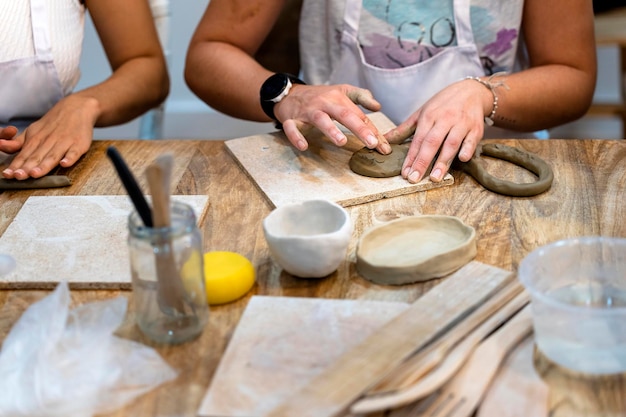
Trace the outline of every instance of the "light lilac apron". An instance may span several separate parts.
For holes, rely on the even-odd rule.
[[[398,124],[406,119],[436,93],[448,85],[458,81],[467,76],[483,76],[484,72],[474,40],[470,22],[470,0],[454,0],[453,6],[457,40],[457,46],[447,47],[433,57],[414,65],[398,69],[388,69],[376,67],[366,62],[357,39],[362,5],[362,0],[347,0],[343,22],[344,26],[341,40],[342,48],[341,61],[331,76],[331,83],[346,83],[360,86],[369,89],[382,106],[382,110],[394,123]]]
[[[53,60],[50,40],[47,4],[46,0],[30,0],[32,28],[35,56],[0,63],[0,126],[15,125],[21,130],[35,120],[41,117],[56,103],[65,96]]]

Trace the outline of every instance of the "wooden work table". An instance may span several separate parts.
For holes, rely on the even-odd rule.
[[[376,222],[413,214],[441,214],[457,216],[477,230],[477,261],[513,271],[531,250],[559,239],[585,235],[626,236],[626,142],[605,140],[508,140],[499,142],[520,147],[536,154],[551,164],[554,171],[554,183],[548,192],[532,198],[509,198],[486,191],[470,177],[454,171],[455,184],[437,189],[377,201],[348,208],[356,227],[346,260],[330,277],[319,280],[298,279],[284,273],[271,259],[262,231],[262,220],[273,207],[227,152],[222,141],[165,140],[161,141],[95,141],[91,149],[75,167],[56,172],[70,177],[74,184],[66,188],[4,192],[0,194],[0,233],[4,232],[29,196],[95,195],[124,195],[125,191],[105,153],[106,147],[115,144],[133,171],[139,173],[161,153],[174,152],[176,164],[173,174],[173,194],[208,194],[210,204],[203,225],[205,251],[226,250],[240,253],[252,261],[256,269],[257,283],[247,296],[231,304],[212,307],[209,322],[200,338],[186,344],[170,347],[156,346],[144,337],[134,325],[132,302],[120,335],[154,347],[181,374],[174,382],[163,385],[111,416],[195,416],[222,354],[250,297],[255,294],[281,296],[413,301],[438,281],[397,287],[378,286],[361,278],[354,267],[356,243],[362,232]],[[554,389],[551,398],[552,416],[595,415],[625,415],[626,386],[622,377],[581,382],[573,378],[553,377],[560,385]],[[48,291],[2,290],[0,294],[0,340],[4,339],[11,327],[29,305],[47,295]],[[78,303],[131,295],[129,291],[86,291],[72,291],[73,302]],[[497,168],[507,179],[529,181],[531,177],[520,169],[498,161],[486,161],[491,172]],[[594,411],[575,413],[573,408],[576,403]],[[542,368],[548,376],[557,372],[547,364]],[[141,188],[148,189],[145,180],[138,175]]]

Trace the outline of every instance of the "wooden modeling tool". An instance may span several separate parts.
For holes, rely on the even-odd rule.
[[[263,417],[328,417],[341,415],[353,402],[366,392],[411,355],[423,349],[427,345],[449,331],[461,322],[473,311],[488,300],[496,292],[513,279],[513,275],[509,272],[475,262],[471,262],[447,278],[421,297],[402,313],[374,333],[360,344],[348,351],[327,369],[321,373],[305,386],[268,413]],[[466,279],[473,274],[476,278]]]
[[[178,268],[177,268],[172,250],[172,242],[166,230],[163,234],[156,232],[154,245],[159,247],[155,252],[157,267],[157,300],[162,311],[169,315],[186,315],[185,302],[185,292]],[[145,171],[152,196],[153,214],[153,228],[158,229],[168,229],[171,225],[170,200],[170,180],[173,162],[173,156],[168,153],[157,158]]]

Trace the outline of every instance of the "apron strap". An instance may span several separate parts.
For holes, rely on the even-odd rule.
[[[36,56],[43,57],[51,57],[52,53],[50,39],[48,31],[49,21],[47,5],[45,0],[30,0],[31,14],[31,21],[34,47]]]
[[[359,26],[360,22],[360,18],[362,7],[362,0],[346,0],[345,4],[344,15],[344,27],[343,36],[349,35],[354,37],[356,39]]]
[[[474,45],[474,38],[471,25],[470,10],[470,0],[453,0],[453,9],[455,21],[456,34],[458,46],[463,46]]]

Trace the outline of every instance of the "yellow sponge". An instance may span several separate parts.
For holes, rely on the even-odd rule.
[[[213,251],[204,254],[204,263],[205,283],[207,299],[210,305],[216,305],[231,302],[240,298],[246,294],[252,287],[255,281],[255,271],[251,262],[246,258],[238,253],[223,251]]]

